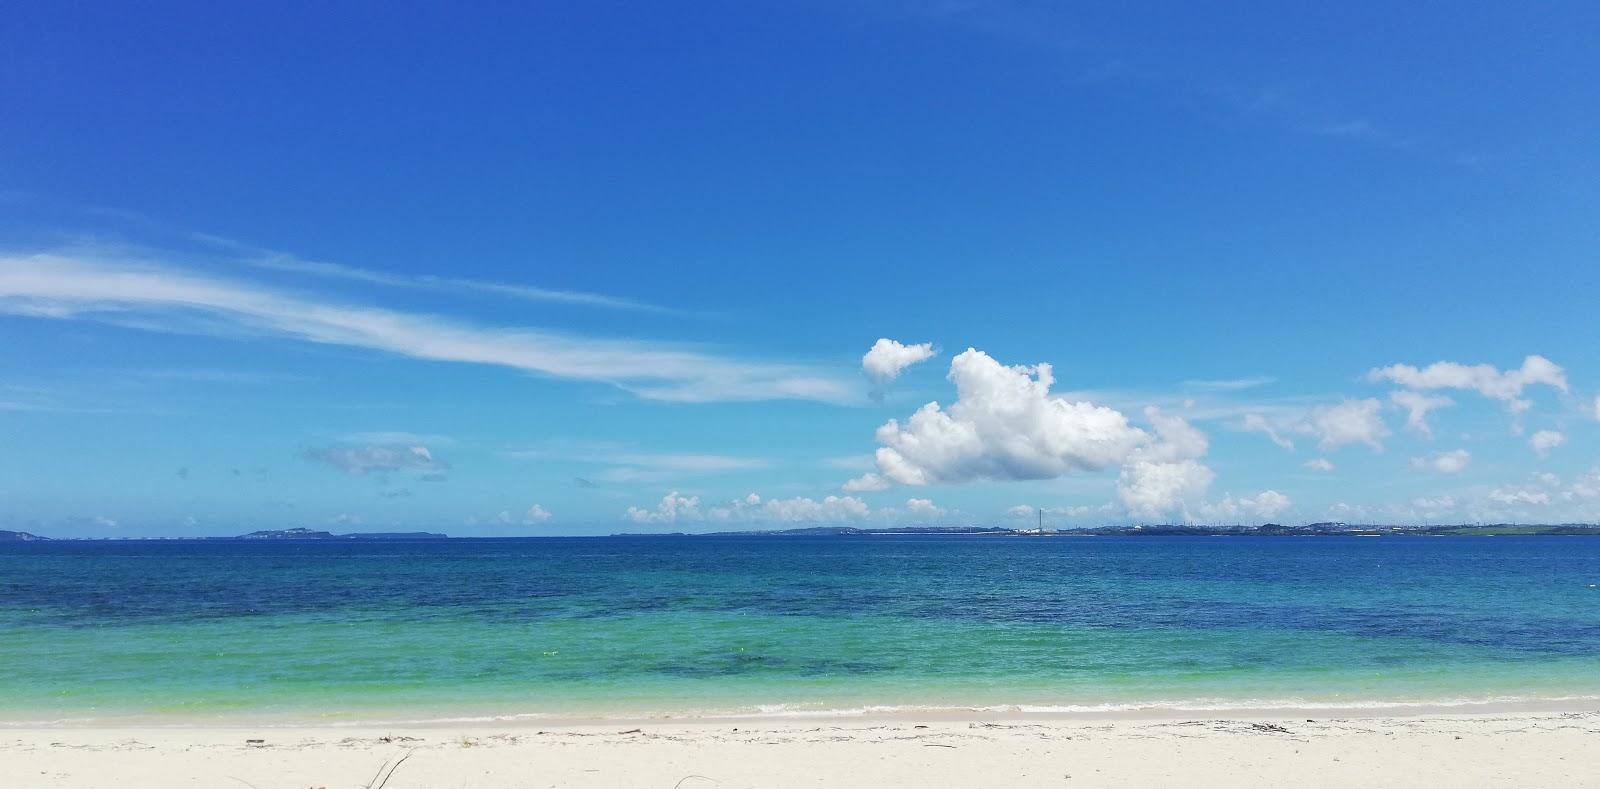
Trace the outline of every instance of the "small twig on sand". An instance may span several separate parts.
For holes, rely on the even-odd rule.
[[[380,766],[379,771],[369,783],[367,789],[383,789],[396,771],[402,764],[414,754],[415,748],[407,751],[397,760],[390,767],[387,758],[384,765]],[[382,780],[378,782],[378,775],[382,775]],[[385,775],[384,768],[389,767]]]
[[[371,789],[376,783],[389,763],[391,757],[386,756],[374,776],[371,778],[366,786],[367,789]]]
[[[695,774],[691,774],[682,778],[674,785],[673,789],[680,789],[683,783],[691,779],[699,779],[708,781],[719,784],[721,782],[709,777]]]
[[[388,774],[384,778],[382,782],[378,785],[377,789],[383,789],[401,765],[414,754],[415,749],[407,751],[405,755],[395,762],[394,766],[390,769]]]

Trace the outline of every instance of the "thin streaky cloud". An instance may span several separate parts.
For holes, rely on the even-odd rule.
[[[438,434],[425,434],[406,431],[374,431],[354,433],[343,437],[345,441],[362,444],[389,445],[424,445],[451,444],[455,442],[452,437]]]
[[[1395,135],[1369,121],[1357,119],[1304,124],[1300,128],[1306,133],[1318,136],[1348,139],[1386,147],[1400,148],[1409,146],[1411,142]]]
[[[629,311],[682,314],[679,310],[597,293],[551,289],[525,285],[432,275],[404,275],[335,263],[302,259],[285,253],[258,248],[229,239],[206,234],[189,234],[192,240],[245,253],[237,262],[255,268],[334,279],[340,279],[397,288],[480,293],[530,301],[568,304]]]
[[[1241,420],[1251,413],[1256,413],[1280,422],[1287,422],[1302,416],[1312,407],[1337,395],[1315,394],[1269,397],[1256,397],[1245,395],[1233,395],[1227,390],[1218,389],[1211,393],[1177,393],[1134,390],[1098,389],[1064,391],[1058,396],[1071,402],[1088,401],[1104,404],[1125,412],[1137,412],[1149,406],[1176,413],[1193,422],[1234,421]]]
[[[861,454],[849,456],[833,457],[824,459],[823,464],[830,468],[852,471],[871,471],[875,466],[872,454]]]
[[[151,369],[131,371],[127,374],[134,378],[163,381],[177,381],[193,383],[206,383],[256,385],[279,382],[308,380],[304,376],[276,373],[268,373],[245,370],[207,369]]]
[[[767,468],[770,464],[767,460],[760,458],[702,454],[653,454],[635,453],[614,456],[611,461],[623,465],[644,466],[669,470],[689,472],[709,473]]]
[[[283,293],[257,284],[186,272],[145,260],[75,254],[0,255],[0,312],[29,317],[86,320],[179,333],[285,339],[374,350],[424,360],[491,365],[562,379],[601,382],[621,387],[644,398],[682,402],[753,401],[787,399],[853,404],[863,399],[833,372],[795,364],[744,361],[653,342],[596,338],[527,328],[482,326],[433,315],[346,304]]]
[[[336,446],[306,449],[301,456],[308,461],[323,463],[350,474],[361,475],[409,470],[417,470],[436,473],[451,466],[437,457],[425,446],[360,446],[334,445]]]
[[[1106,91],[1131,90],[1144,95],[1146,101],[1175,100],[1208,117],[1220,109],[1233,117],[1265,123],[1284,132],[1355,145],[1402,151],[1472,169],[1481,169],[1486,157],[1475,152],[1451,153],[1448,143],[1405,132],[1367,118],[1350,115],[1317,99],[1304,90],[1292,90],[1277,82],[1263,83],[1257,75],[1197,80],[1200,71],[1165,65],[1124,48],[1109,48],[1105,36],[1095,36],[1079,24],[1065,25],[1059,20],[1008,4],[948,3],[912,3],[905,7],[910,14],[983,36],[1012,41],[1047,52],[1078,73],[1072,84],[1097,87]]]
[[[556,442],[544,447],[507,451],[502,456],[515,459],[556,460],[578,463],[642,467],[656,470],[695,473],[714,473],[767,468],[772,464],[768,459],[757,457],[701,453],[670,453],[638,451],[610,444],[567,444]]]
[[[530,286],[427,275],[405,276],[335,264],[278,257],[246,260],[246,264],[260,268],[350,280],[401,288],[484,293],[530,301],[571,304],[622,310],[662,313],[677,312],[668,308],[595,293],[547,289]]]
[[[1215,379],[1187,380],[1183,382],[1183,387],[1187,389],[1214,391],[1236,391],[1260,387],[1274,383],[1276,378],[1268,376],[1254,376],[1232,379]]]

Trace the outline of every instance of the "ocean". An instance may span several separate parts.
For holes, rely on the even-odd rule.
[[[899,536],[895,537],[635,537],[393,542],[48,542],[0,544],[0,723],[227,720],[388,721],[598,717],[783,715],[962,708],[1051,712],[1389,706],[1600,699],[1600,539],[1577,537],[1056,538]]]

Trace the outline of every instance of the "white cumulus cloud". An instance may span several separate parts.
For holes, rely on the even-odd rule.
[[[1203,457],[1209,449],[1207,436],[1181,417],[1169,415],[1154,407],[1147,407],[1144,412],[1146,418],[1155,429],[1157,441],[1135,450],[1134,455],[1137,459],[1154,460],[1160,462],[1172,462]]]
[[[804,497],[763,500],[761,496],[751,493],[745,497],[711,509],[708,514],[709,519],[720,522],[835,523],[862,519],[870,515],[870,508],[859,498],[848,496],[828,496],[820,500]]]
[[[1245,415],[1243,423],[1244,430],[1248,432],[1258,432],[1263,434],[1275,444],[1285,449],[1294,449],[1294,444],[1291,440],[1281,435],[1279,431],[1263,416],[1257,413],[1250,413]]]
[[[1411,459],[1412,467],[1430,469],[1443,474],[1454,474],[1463,471],[1468,465],[1471,459],[1471,453],[1463,448],[1447,452],[1438,452],[1426,457],[1415,457]]]
[[[671,491],[664,496],[654,510],[647,510],[631,505],[624,514],[627,519],[637,523],[672,523],[682,520],[690,521],[701,520],[703,517],[699,510],[699,497],[682,496],[676,491]]]
[[[1202,511],[1207,517],[1221,519],[1231,519],[1241,517],[1269,519],[1289,510],[1292,504],[1289,497],[1274,490],[1266,490],[1256,495],[1236,498],[1230,495],[1217,502],[1205,506]]]
[[[1510,507],[1529,505],[1541,506],[1549,504],[1551,498],[1547,492],[1530,488],[1496,488],[1491,490],[1487,497],[1493,503]]]
[[[1187,520],[1201,503],[1215,475],[1209,468],[1194,459],[1171,462],[1133,461],[1123,468],[1117,484],[1118,497],[1132,517],[1146,519],[1160,519],[1172,514],[1180,514]]]
[[[1156,431],[1156,440],[1133,451],[1124,465],[1117,484],[1118,497],[1133,518],[1156,519],[1179,514],[1186,520],[1201,509],[1207,491],[1215,476],[1210,468],[1199,462],[1208,450],[1208,442],[1204,434],[1180,417],[1168,415],[1153,407],[1146,409],[1145,415]]]
[[[538,504],[532,504],[524,515],[523,522],[526,524],[535,524],[547,522],[553,518],[552,513],[544,507]]]
[[[1330,472],[1334,470],[1335,466],[1332,462],[1325,458],[1315,458],[1305,462],[1303,466],[1308,469],[1316,471],[1326,472]]]
[[[1407,429],[1424,436],[1432,436],[1431,427],[1426,419],[1429,412],[1454,405],[1454,401],[1450,397],[1439,395],[1431,395],[1409,390],[1400,390],[1390,393],[1390,399],[1395,405],[1407,411]]]
[[[881,475],[875,472],[868,472],[860,477],[849,480],[842,485],[842,490],[847,493],[884,491],[889,488],[891,483]]]
[[[1316,436],[1323,451],[1349,444],[1363,443],[1378,451],[1383,450],[1382,440],[1391,433],[1380,415],[1381,405],[1377,399],[1368,398],[1360,400],[1346,400],[1337,404],[1314,407],[1307,418],[1296,427],[1298,431]]]
[[[1009,516],[1017,518],[1035,518],[1041,509],[1047,518],[1083,518],[1089,516],[1097,516],[1102,517],[1113,514],[1118,510],[1112,502],[1100,505],[1080,505],[1038,508],[1032,505],[1020,504],[1007,508],[1006,512]]]
[[[1072,402],[1049,393],[1054,380],[1050,365],[1004,366],[986,354],[971,348],[952,359],[949,378],[956,386],[957,399],[947,410],[934,401],[917,410],[904,425],[892,418],[877,430],[876,472],[887,481],[916,486],[938,483],[983,480],[1049,479],[1074,471],[1100,470],[1120,464],[1137,447],[1149,441],[1149,434],[1131,425],[1121,412],[1087,402]]]
[[[1586,501],[1594,499],[1600,499],[1600,465],[1590,469],[1571,483],[1567,490],[1562,492],[1561,497],[1568,501]]]
[[[1519,368],[1502,371],[1488,364],[1466,365],[1445,361],[1436,362],[1420,369],[1412,365],[1397,364],[1368,371],[1369,378],[1376,381],[1389,381],[1412,390],[1454,389],[1475,391],[1487,398],[1503,402],[1514,413],[1525,411],[1530,404],[1522,397],[1525,387],[1544,384],[1564,392],[1569,390],[1565,372],[1560,366],[1541,356],[1531,355],[1526,357]]]
[[[702,510],[700,497],[688,497],[672,490],[652,510],[634,506],[628,508],[623,517],[637,523],[682,523],[686,522],[743,523],[835,523],[860,520],[870,515],[870,508],[860,499],[849,496],[828,496],[819,500],[806,497],[767,500],[756,493]]]
[[[882,385],[898,377],[904,370],[933,356],[934,350],[931,343],[905,344],[889,338],[879,338],[862,358],[862,367],[864,372],[875,384]]]
[[[1209,448],[1206,436],[1182,418],[1150,407],[1143,414],[1153,430],[1133,426],[1123,413],[1111,408],[1050,393],[1055,381],[1051,364],[1008,366],[971,347],[951,360],[949,378],[956,387],[956,399],[947,409],[934,401],[917,410],[905,423],[892,418],[877,430],[876,470],[846,483],[845,491],[877,490],[891,483],[912,486],[992,480],[1034,480],[1119,467],[1118,498],[1134,517],[1154,519],[1178,513],[1186,517],[1200,505],[1215,474],[1200,461]]]
[[[1566,441],[1565,435],[1561,432],[1550,430],[1540,430],[1533,434],[1528,441],[1529,447],[1541,457],[1547,457],[1550,451],[1563,445]]]

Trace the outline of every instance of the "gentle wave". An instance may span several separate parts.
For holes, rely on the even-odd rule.
[[[808,708],[801,705],[771,704],[755,706],[754,714],[759,717],[848,717],[956,712],[1018,714],[1100,714],[1142,712],[1161,713],[1297,710],[1388,710],[1453,708],[1497,706],[1600,703],[1600,695],[1568,695],[1555,697],[1533,696],[1503,696],[1472,698],[1377,700],[1363,701],[1330,701],[1300,698],[1280,699],[1201,699],[1181,701],[1111,702],[1092,704],[1064,704],[1060,705],[1014,704],[967,706],[911,705],[869,705],[845,708]],[[724,712],[694,715],[706,718],[731,718],[749,716],[750,712]]]
[[[127,716],[64,717],[0,721],[0,729],[88,727],[124,724],[181,727],[197,723],[246,722],[267,727],[302,727],[355,728],[377,726],[446,726],[533,723],[551,724],[643,720],[684,722],[770,719],[903,718],[921,716],[982,715],[1010,716],[1103,716],[1232,713],[1333,712],[1414,714],[1418,712],[1450,713],[1495,710],[1549,710],[1554,707],[1600,707],[1600,695],[1579,694],[1556,696],[1501,696],[1446,698],[1413,698],[1337,701],[1304,698],[1155,700],[1085,704],[1014,704],[958,705],[871,704],[846,707],[824,707],[785,703],[758,704],[734,708],[663,711],[596,711],[530,712],[476,715],[358,716],[331,720],[319,717],[301,718],[290,714],[280,718],[264,719],[257,715],[191,717],[138,714]]]
[[[864,705],[849,707],[814,707],[783,703],[761,704],[733,709],[617,712],[548,712],[338,721],[333,726],[399,725],[451,725],[530,722],[552,723],[557,722],[658,720],[671,721],[832,718],[936,716],[957,714],[1094,716],[1139,713],[1150,715],[1204,713],[1305,711],[1354,712],[1465,710],[1476,708],[1508,708],[1600,705],[1600,694],[1552,696],[1503,696],[1435,699],[1412,698],[1353,701],[1329,701],[1303,698],[1162,700],[1087,704],[901,705]]]

